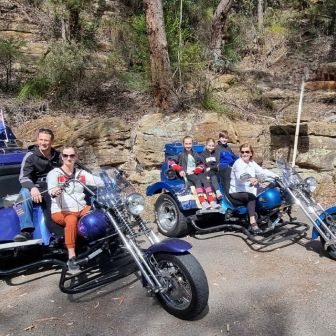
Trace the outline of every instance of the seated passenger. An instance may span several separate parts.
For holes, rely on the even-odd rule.
[[[174,170],[182,177],[185,178],[195,186],[198,197],[202,207],[202,210],[206,210],[212,208],[217,208],[218,206],[214,198],[213,192],[209,182],[206,177],[203,173],[204,169],[200,155],[192,149],[192,145],[193,139],[191,136],[186,136],[183,140],[184,151],[169,159],[167,164]],[[207,197],[206,200],[204,193]],[[210,203],[209,205],[208,200]]]
[[[74,167],[77,159],[77,153],[74,147],[70,145],[63,146],[61,154],[63,163],[60,168],[56,168],[49,172],[47,176],[48,190],[52,197],[51,212],[53,221],[60,225],[65,226],[65,244],[68,250],[68,255],[69,259],[67,264],[69,272],[74,273],[80,269],[76,262],[76,256],[75,247],[77,235],[77,224],[79,219],[91,210],[91,206],[87,205],[85,199],[84,187],[79,183],[74,182],[67,186],[63,187],[64,183],[70,179],[75,179],[86,185],[93,186],[99,186],[104,185],[100,177],[95,176],[84,170],[82,170]]]
[[[51,203],[49,194],[46,192],[47,190],[46,176],[52,169],[60,166],[60,153],[52,147],[54,136],[52,130],[45,128],[40,128],[37,133],[37,145],[30,146],[27,153],[24,157],[21,165],[21,169],[19,179],[22,187],[20,191],[24,201],[22,204],[23,213],[19,215],[21,232],[15,236],[14,241],[21,242],[31,239],[34,230],[33,219],[33,203],[42,203],[44,215],[47,222],[51,221],[50,216],[50,205]]]
[[[278,176],[270,171],[261,167],[252,159],[254,154],[252,146],[248,143],[245,143],[240,146],[240,157],[233,165],[231,174],[230,193],[231,198],[237,203],[246,205],[248,212],[250,224],[250,229],[253,233],[257,234],[262,232],[256,223],[255,210],[257,189],[259,182],[257,177],[261,175],[274,177]]]
[[[205,166],[205,174],[210,183],[215,190],[217,199],[219,200],[223,198],[223,196],[220,190],[220,189],[217,176],[218,172],[218,163],[216,159],[215,146],[215,140],[212,138],[208,138],[206,141],[206,148],[201,154],[202,159]]]
[[[218,161],[219,174],[225,193],[229,194],[230,182],[231,168],[234,163],[238,158],[233,152],[231,148],[229,147],[228,142],[229,138],[228,133],[225,129],[219,133],[219,140],[215,148],[217,163]]]

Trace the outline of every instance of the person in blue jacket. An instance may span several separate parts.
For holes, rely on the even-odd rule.
[[[225,129],[219,133],[219,139],[217,144],[215,148],[216,158],[218,165],[219,175],[226,194],[230,193],[229,192],[230,184],[231,168],[235,162],[239,157],[233,153],[232,149],[228,146],[229,137],[228,133]]]

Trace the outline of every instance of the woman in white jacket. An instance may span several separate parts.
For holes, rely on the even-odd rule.
[[[56,168],[50,171],[47,176],[47,181],[49,193],[52,197],[51,211],[52,219],[56,223],[65,227],[65,244],[68,250],[69,259],[68,264],[68,271],[75,272],[79,270],[79,267],[76,263],[75,245],[77,236],[77,224],[79,219],[84,215],[90,211],[91,207],[86,204],[83,184],[93,186],[99,186],[103,185],[103,181],[97,176],[95,176],[84,170],[75,168],[75,164],[78,156],[75,148],[70,145],[65,145],[61,151],[62,165],[60,168]],[[80,182],[72,182],[67,186],[63,186],[71,178]]]
[[[229,193],[234,202],[239,205],[243,204],[247,206],[251,228],[250,229],[254,234],[258,234],[262,232],[256,222],[255,212],[257,188],[259,185],[258,177],[267,176],[276,177],[277,175],[270,171],[261,167],[252,159],[254,152],[252,147],[249,143],[245,143],[240,146],[240,158],[236,161],[232,167]]]

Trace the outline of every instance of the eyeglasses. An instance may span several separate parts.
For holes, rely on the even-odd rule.
[[[244,153],[248,154],[252,153],[249,151],[241,151],[241,154],[245,154]]]
[[[72,159],[76,157],[76,154],[62,154],[62,157],[65,158],[71,158]]]

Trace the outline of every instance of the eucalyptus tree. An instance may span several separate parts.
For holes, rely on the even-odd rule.
[[[224,37],[226,29],[227,23],[227,17],[233,3],[233,0],[221,0],[216,9],[213,17],[211,29],[210,52],[214,61],[219,60],[222,56],[222,52],[224,45]]]
[[[144,7],[146,18],[146,23],[149,43],[151,72],[152,83],[156,107],[166,111],[173,111],[177,109],[179,104],[178,98],[174,89],[172,74],[169,57],[165,28],[163,10],[162,0],[144,0]]]

